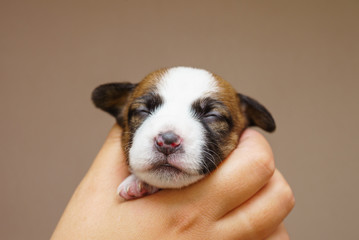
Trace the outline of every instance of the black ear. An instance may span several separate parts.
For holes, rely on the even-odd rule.
[[[238,93],[237,96],[239,97],[240,101],[240,106],[243,112],[246,116],[248,121],[249,126],[257,126],[268,132],[272,132],[274,131],[276,127],[275,122],[272,116],[268,110],[265,107],[255,100],[247,96]]]
[[[109,113],[115,117],[120,124],[123,117],[121,115],[123,107],[126,105],[129,95],[130,96],[137,84],[127,83],[111,83],[107,84],[104,84],[97,87],[92,93],[92,100],[95,106]]]

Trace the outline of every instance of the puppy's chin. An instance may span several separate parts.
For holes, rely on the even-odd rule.
[[[181,188],[189,185],[196,182],[205,176],[199,174],[195,175],[191,175],[171,166],[159,166],[150,170],[138,172],[134,171],[132,172],[142,180],[147,183],[158,188],[166,189],[167,188]]]

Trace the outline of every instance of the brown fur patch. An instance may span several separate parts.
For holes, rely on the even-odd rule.
[[[221,145],[221,150],[223,151],[224,155],[228,155],[236,146],[239,140],[240,135],[247,126],[248,124],[245,116],[241,110],[240,105],[240,100],[237,95],[237,93],[233,87],[226,81],[218,75],[212,73],[212,74],[221,90],[216,93],[216,98],[225,104],[228,108],[230,112],[233,122],[233,129],[230,133],[226,140],[226,144]]]

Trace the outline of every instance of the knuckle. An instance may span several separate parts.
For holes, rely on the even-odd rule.
[[[286,198],[287,206],[289,211],[294,208],[295,204],[295,198],[292,190],[288,187],[289,190],[288,191],[286,194]]]
[[[262,221],[255,221],[254,219],[248,218],[246,224],[246,228],[247,230],[244,239],[263,239],[263,237],[268,235],[270,231],[270,229],[264,224],[262,224]]]
[[[294,194],[292,190],[288,184],[289,183],[284,182],[280,187],[280,197],[281,195],[283,205],[284,205],[287,212],[291,211],[295,205],[295,199]]]
[[[274,158],[272,153],[267,152],[264,152],[260,153],[256,160],[256,162],[260,171],[263,176],[269,179],[274,173],[275,169]]]

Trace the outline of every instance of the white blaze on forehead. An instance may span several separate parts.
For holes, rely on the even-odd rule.
[[[216,81],[212,75],[212,74],[205,70],[192,68],[188,67],[176,67],[168,70],[159,83],[157,87],[159,94],[164,100],[165,103],[169,103],[180,102],[180,105],[184,107],[185,106],[192,103],[196,100],[202,97],[207,96],[211,93],[216,92],[218,87],[217,86]]]

